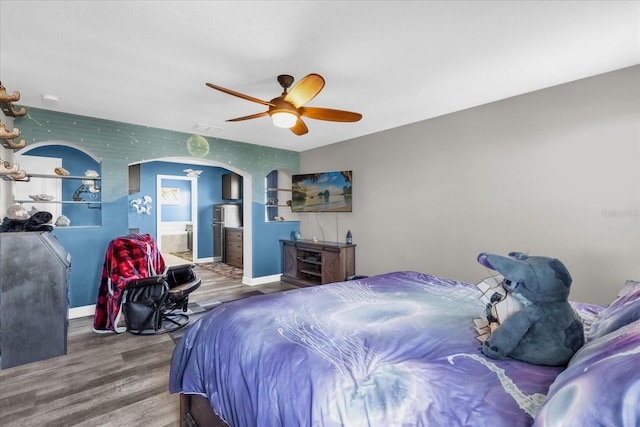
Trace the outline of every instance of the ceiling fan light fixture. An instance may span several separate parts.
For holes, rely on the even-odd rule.
[[[271,117],[274,125],[278,127],[285,128],[290,128],[294,126],[297,122],[298,116],[290,112],[284,111],[275,112],[271,113]]]
[[[283,93],[279,96],[268,101],[256,98],[210,83],[205,83],[208,87],[245,100],[268,106],[268,110],[258,113],[226,120],[228,122],[236,122],[270,116],[275,127],[288,128],[296,135],[300,136],[308,133],[308,129],[302,117],[320,120],[338,122],[356,122],[362,118],[362,114],[352,112],[327,108],[311,107],[305,107],[305,104],[315,97],[324,87],[325,82],[321,75],[311,73],[300,80],[294,87],[289,90],[294,80],[291,75],[278,75],[278,81],[283,89]]]

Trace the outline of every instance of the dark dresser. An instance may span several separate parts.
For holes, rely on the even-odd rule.
[[[225,236],[224,240],[225,244],[224,259],[225,263],[239,268],[243,268],[243,228],[235,228],[225,227]]]

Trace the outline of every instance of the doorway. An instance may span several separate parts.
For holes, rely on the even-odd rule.
[[[242,196],[242,217],[246,219],[243,223],[243,278],[251,278],[253,268],[252,243],[252,221],[248,220],[253,217],[252,208],[252,174],[232,166],[211,160],[206,160],[182,157],[169,157],[158,159],[151,159],[129,164],[130,168],[129,187],[129,198],[142,198],[147,195],[151,198],[154,197],[152,202],[153,208],[148,215],[138,215],[129,208],[129,233],[148,233],[152,235],[159,241],[161,236],[159,224],[166,218],[159,217],[160,203],[160,195],[157,189],[162,187],[162,183],[157,181],[161,179],[191,178],[181,174],[186,167],[212,167],[211,172],[207,169],[198,177],[192,185],[199,188],[198,193],[192,192],[191,208],[197,210],[190,218],[198,218],[193,223],[193,236],[192,245],[195,250],[193,263],[207,263],[213,261],[213,237],[212,214],[211,209],[214,204],[224,202],[220,197],[218,181],[210,178],[216,176],[220,172],[226,173],[230,171],[238,174],[243,177]],[[134,165],[140,165],[136,173],[131,174]],[[203,186],[202,180],[213,184]],[[163,255],[166,253],[163,247]]]
[[[156,216],[158,248],[162,253],[176,256],[190,262],[198,260],[198,233],[193,231],[198,229],[197,200],[197,177],[165,175],[157,175],[156,196],[157,203]]]

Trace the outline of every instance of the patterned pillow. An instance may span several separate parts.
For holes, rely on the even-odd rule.
[[[640,319],[601,337],[587,343],[572,358],[566,370],[561,373],[551,385],[545,402],[536,415],[533,425],[538,427],[549,426],[581,427],[586,426],[640,426],[640,369]]]
[[[640,288],[629,292],[619,297],[609,306],[600,312],[595,320],[591,325],[590,335],[587,340],[592,340],[614,331],[619,328],[640,319]]]

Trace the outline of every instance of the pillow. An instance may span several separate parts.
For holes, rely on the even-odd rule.
[[[588,340],[596,339],[621,327],[640,319],[640,289],[630,292],[618,298],[609,306],[600,312],[594,322],[592,322]]]
[[[546,401],[535,416],[534,425],[538,427],[547,426],[640,426],[640,369],[640,319],[619,329],[587,343],[573,356],[566,370],[559,374],[550,387]]]
[[[633,292],[637,290],[640,290],[640,281],[626,280],[625,284],[618,294],[618,297],[623,296],[631,292]]]
[[[606,308],[602,306],[594,304],[581,302],[569,301],[570,304],[576,313],[578,314],[582,321],[584,332],[585,339],[589,338],[592,323],[597,319],[599,313]]]

